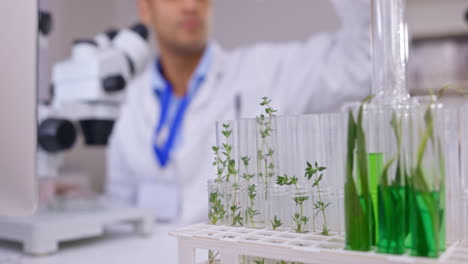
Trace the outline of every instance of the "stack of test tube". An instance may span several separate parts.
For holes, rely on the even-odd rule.
[[[316,115],[294,116],[248,119],[221,122],[217,124],[218,145],[213,148],[215,159],[213,163],[217,177],[209,182],[210,223],[255,228],[265,228],[275,230],[289,230],[300,233],[311,232],[327,235],[343,232],[342,195],[343,160],[344,156],[342,131],[344,130],[344,120],[340,114],[330,114],[326,115]]]
[[[348,148],[345,185],[346,248],[351,250],[368,251],[376,248],[378,252],[390,254],[403,254],[407,252],[412,256],[437,257],[443,253],[447,246],[461,240],[460,232],[455,229],[461,222],[461,181],[459,171],[458,117],[456,109],[445,107],[435,101],[399,105],[401,107],[367,104],[360,109],[349,112],[347,139]]]
[[[455,229],[463,223],[462,213],[468,210],[463,194],[459,159],[458,128],[459,124],[457,111],[430,100],[399,107],[368,104],[345,113],[295,116],[286,116],[217,122],[217,145],[213,147],[216,178],[209,181],[209,223],[217,225],[224,225],[322,235],[345,235],[347,250],[376,251],[389,254],[408,254],[416,256],[437,257],[450,245],[463,239],[462,234]]]

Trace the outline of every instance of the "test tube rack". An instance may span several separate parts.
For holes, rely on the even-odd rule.
[[[351,264],[455,264],[468,263],[468,246],[457,243],[448,246],[447,250],[437,259],[414,257],[407,255],[390,255],[373,252],[360,252],[344,250],[345,242],[343,235],[335,234],[328,236],[323,236],[317,233],[298,234],[287,231],[274,231],[263,229],[252,229],[240,227],[216,226],[205,224],[198,224],[178,229],[170,234],[178,239],[179,264],[196,264],[196,250],[212,250],[219,253],[221,264],[239,264],[242,256],[253,256],[262,258],[283,260],[290,262],[298,262],[312,264],[346,263]]]

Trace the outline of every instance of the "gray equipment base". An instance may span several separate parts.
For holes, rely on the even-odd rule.
[[[40,212],[33,216],[21,218],[13,217],[0,217],[0,239],[18,242],[22,243],[24,252],[28,254],[37,255],[45,255],[53,253],[58,250],[58,243],[63,242],[72,241],[96,237],[103,235],[105,228],[113,225],[125,223],[133,225],[136,233],[144,236],[148,236],[152,234],[154,223],[154,218],[148,211],[141,209],[126,207],[107,206],[102,208],[90,210],[78,210],[54,211]]]

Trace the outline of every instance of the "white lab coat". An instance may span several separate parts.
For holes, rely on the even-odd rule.
[[[369,19],[370,8],[367,0],[335,0],[336,7],[342,22],[342,28],[334,34],[323,34],[312,36],[306,43],[274,44],[264,44],[236,50],[232,52],[224,52],[216,43],[213,48],[213,61],[209,73],[201,87],[189,106],[180,132],[182,140],[172,154],[170,164],[167,168],[163,169],[158,166],[152,147],[155,127],[159,120],[160,112],[159,102],[154,96],[151,78],[152,65],[129,87],[127,99],[123,107],[121,116],[115,126],[108,151],[108,168],[107,191],[112,198],[134,203],[144,186],[156,182],[174,181],[175,177],[179,183],[182,212],[179,222],[184,224],[204,221],[207,217],[208,198],[207,193],[207,179],[215,177],[212,161],[213,157],[211,147],[216,144],[215,131],[215,121],[236,119],[236,97],[240,96],[242,104],[240,116],[245,117],[255,117],[261,110],[259,104],[261,97],[268,96],[273,102],[273,107],[280,110],[280,114],[296,114],[328,111],[336,108],[344,102],[361,99],[370,93],[371,80]],[[161,199],[157,194],[146,193],[146,200]]]

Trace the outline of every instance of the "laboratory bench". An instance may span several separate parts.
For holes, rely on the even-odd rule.
[[[171,225],[156,225],[153,234],[149,236],[142,236],[135,233],[131,227],[123,226],[115,226],[106,230],[103,236],[91,239],[88,239],[72,242],[61,243],[58,252],[52,254],[40,256],[34,256],[23,254],[20,243],[13,243],[4,241],[0,243],[0,263],[17,264],[96,264],[102,263],[123,264],[135,263],[142,264],[146,264],[163,263],[168,264],[177,263],[177,239],[168,235],[169,232],[173,231],[178,227]]]

